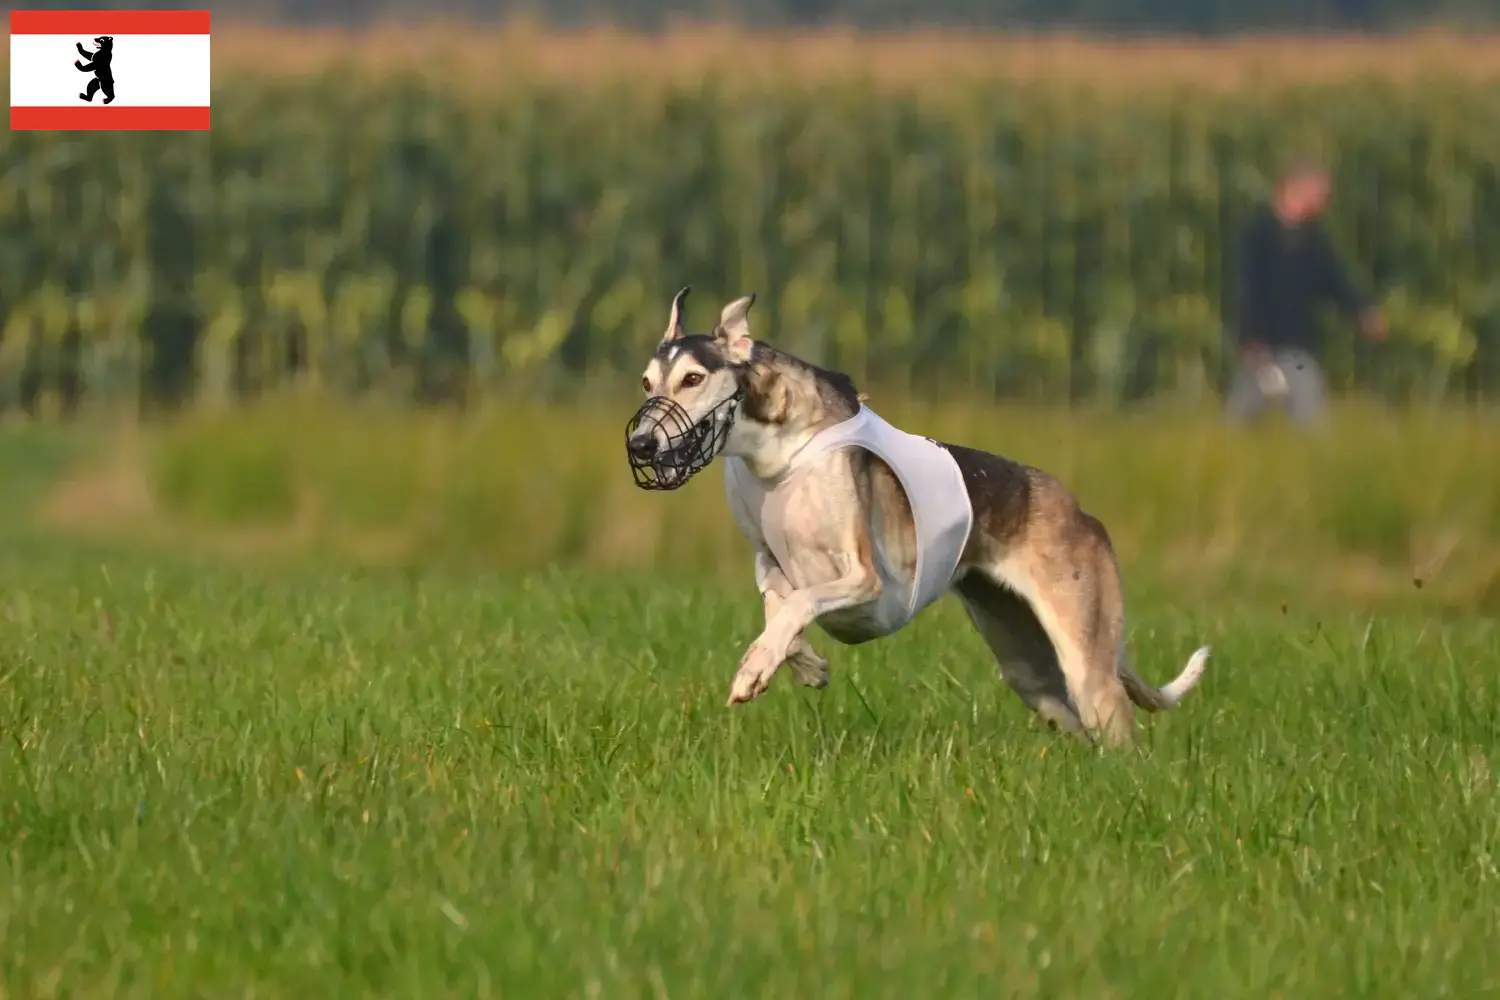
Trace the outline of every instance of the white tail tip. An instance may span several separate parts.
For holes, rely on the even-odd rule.
[[[1160,688],[1160,695],[1166,709],[1174,707],[1202,680],[1211,651],[1211,647],[1205,646],[1195,651],[1182,671],[1174,680]]]

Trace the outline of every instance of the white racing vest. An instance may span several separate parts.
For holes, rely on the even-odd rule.
[[[781,527],[781,504],[790,483],[808,471],[818,459],[834,451],[856,446],[878,456],[893,470],[907,496],[914,521],[917,555],[915,578],[907,578],[876,543],[875,561],[883,586],[871,618],[872,630],[865,638],[878,638],[899,630],[949,589],[970,533],[973,517],[972,506],[960,469],[950,453],[930,439],[901,431],[864,406],[854,417],[818,432],[793,458],[784,476],[774,484],[757,478],[742,459],[732,456],[725,459],[725,482],[731,510],[743,534],[759,552],[767,552],[791,578],[789,554]],[[757,585],[764,591],[766,582],[758,560]],[[794,588],[807,585],[792,579]]]

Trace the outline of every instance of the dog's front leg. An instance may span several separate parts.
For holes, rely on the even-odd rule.
[[[765,626],[769,626],[779,613],[784,602],[795,590],[770,553],[758,552],[756,558],[756,577],[763,601]],[[806,686],[821,688],[827,685],[829,678],[829,664],[806,640],[800,631],[791,642],[786,660],[798,682]]]
[[[780,600],[780,607],[743,658],[733,683],[728,705],[749,701],[765,691],[776,670],[787,658],[793,642],[803,630],[824,614],[865,603],[879,597],[881,586],[879,577],[872,567],[853,557],[853,565],[837,580],[793,591]]]

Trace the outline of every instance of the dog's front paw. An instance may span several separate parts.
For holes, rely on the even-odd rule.
[[[793,675],[800,684],[815,688],[823,688],[828,684],[830,675],[828,661],[804,641],[799,640],[794,646],[786,664],[792,669]]]
[[[767,646],[758,642],[750,648],[742,659],[733,683],[727,705],[731,705],[750,701],[764,693],[783,658],[777,655]]]

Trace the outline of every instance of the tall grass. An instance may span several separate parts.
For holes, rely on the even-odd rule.
[[[121,477],[137,477],[143,501],[131,514],[141,524],[220,542],[291,551],[330,550],[375,564],[501,567],[514,571],[559,565],[749,581],[747,549],[729,519],[716,467],[674,494],[646,494],[633,487],[623,456],[622,427],[635,401],[621,398],[615,405],[545,406],[493,403],[466,417],[282,400],[242,412],[189,416],[112,447],[68,486],[69,523],[120,533],[120,509],[91,514],[90,491],[113,503]],[[1158,410],[1124,416],[1034,408],[922,403],[876,395],[872,402],[882,414],[915,432],[985,448],[1037,466],[1059,477],[1111,530],[1133,585],[1300,599],[1328,598],[1370,606],[1468,610],[1500,607],[1500,441],[1489,414],[1399,414],[1346,406],[1327,435],[1311,436],[1274,425],[1245,431],[1224,427],[1212,410]]]

